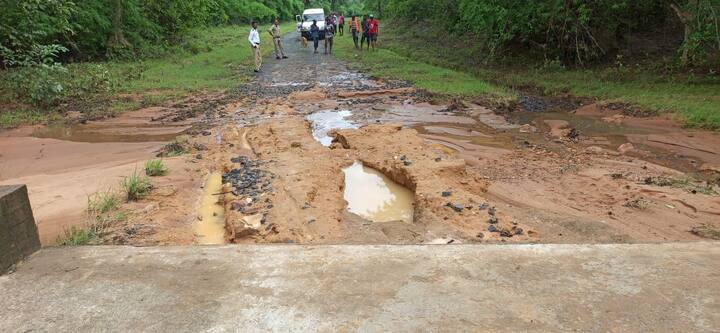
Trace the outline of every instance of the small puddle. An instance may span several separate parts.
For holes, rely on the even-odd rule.
[[[222,202],[222,175],[218,172],[214,172],[209,175],[205,185],[200,204],[198,217],[199,219],[195,226],[195,233],[199,244],[207,245],[214,244],[225,244],[225,223],[224,208]]]
[[[357,160],[354,164],[344,169],[345,179],[344,199],[348,202],[348,211],[374,222],[380,222],[403,221],[412,224],[414,207],[414,192],[393,181],[379,171],[365,166]]]
[[[348,110],[341,110],[339,111],[324,111],[316,112],[307,116],[306,119],[312,123],[312,129],[313,137],[324,146],[330,146],[332,139],[328,134],[330,131],[340,129],[355,129],[359,126],[345,119],[353,114]]]
[[[106,126],[90,126],[79,124],[70,125],[64,124],[52,124],[35,131],[32,135],[33,137],[55,139],[67,141],[95,143],[116,142],[158,142],[171,141],[181,133],[185,128],[179,127],[125,126],[110,125]]]

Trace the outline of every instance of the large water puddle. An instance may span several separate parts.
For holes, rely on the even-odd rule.
[[[195,234],[197,238],[197,242],[204,245],[217,244],[221,244],[225,243],[225,223],[224,208],[222,202],[222,175],[216,172],[209,175],[205,185],[201,200],[198,215],[198,220],[195,226]]]
[[[383,174],[356,161],[353,165],[343,169],[345,176],[345,185],[344,198],[348,203],[348,210],[353,213],[373,222],[380,222],[403,221],[409,223],[413,221],[414,201],[414,192],[393,181]]]
[[[328,135],[330,131],[340,129],[355,129],[359,127],[345,118],[352,115],[351,111],[347,110],[343,110],[337,111],[329,110],[327,111],[322,111],[311,114],[306,117],[307,120],[311,122],[313,137],[324,146],[329,146],[332,142],[332,137]]]

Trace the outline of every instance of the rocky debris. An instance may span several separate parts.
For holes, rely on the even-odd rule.
[[[273,174],[260,168],[261,162],[256,160],[251,160],[244,156],[242,156],[230,159],[232,162],[241,166],[224,173],[222,179],[224,184],[230,184],[232,187],[232,193],[236,196],[257,199],[259,193],[272,191],[272,184]]]
[[[399,158],[401,162],[402,161],[405,166],[408,166],[412,164],[412,161],[405,155],[403,155]]]
[[[534,126],[530,124],[525,124],[521,126],[520,125],[519,132],[522,133],[535,133],[537,132],[537,128]]]
[[[622,205],[625,207],[637,209],[641,210],[645,209],[649,206],[651,202],[648,200],[641,197],[626,202]]]
[[[620,154],[624,155],[630,152],[635,150],[635,148],[632,143],[625,143],[621,145],[620,145],[617,150]]]
[[[483,210],[487,209],[489,208],[489,204],[487,203],[481,203],[483,204],[479,205],[478,209]]]
[[[580,137],[580,132],[575,128],[571,128],[567,133],[565,136],[567,138],[573,141],[578,141]]]
[[[489,220],[488,218],[488,223],[493,224],[497,224],[499,222],[497,217],[495,216],[490,216]]]
[[[446,206],[451,208],[452,209],[456,212],[462,212],[465,208],[463,205],[455,203],[449,202],[446,205]]]
[[[441,194],[442,197],[448,197],[452,195],[452,192],[450,191],[443,191]]]
[[[493,224],[492,224],[488,226],[487,230],[490,232],[498,232],[498,228]]]
[[[193,143],[193,148],[198,151],[204,151],[208,149],[206,145],[199,143]]]

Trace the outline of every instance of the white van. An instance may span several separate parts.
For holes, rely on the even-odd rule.
[[[304,37],[308,40],[310,40],[310,27],[315,19],[320,30],[320,39],[324,39],[325,33],[325,18],[324,9],[320,8],[316,8],[314,9],[308,9],[304,11],[302,16],[296,14],[297,27],[303,38]]]

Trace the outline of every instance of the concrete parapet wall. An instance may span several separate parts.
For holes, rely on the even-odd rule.
[[[25,185],[12,185],[8,186],[0,186],[0,274],[4,273],[15,264],[19,261],[38,250],[41,246],[37,229],[30,204],[27,189]]]

